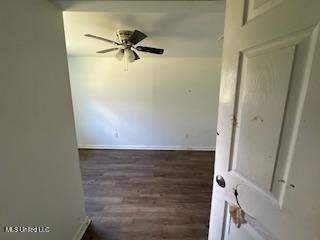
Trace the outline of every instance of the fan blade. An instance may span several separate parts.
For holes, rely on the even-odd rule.
[[[120,61],[123,59],[124,55],[124,49],[120,49],[116,54],[115,57]]]
[[[148,36],[143,33],[137,30],[134,30],[134,31],[128,40],[128,41],[134,45],[138,43],[147,37]]]
[[[151,53],[158,54],[162,54],[164,53],[164,49],[155,48],[140,46],[136,47],[135,49],[139,51]]]
[[[104,41],[117,45],[121,45],[120,44],[114,41],[101,37],[90,34],[85,34],[84,36],[93,38]]]
[[[138,54],[134,51],[132,50],[134,54],[135,57],[134,60],[139,60],[140,58]]]
[[[96,52],[98,53],[105,53],[114,51],[118,49],[119,48],[110,48],[112,49],[107,49]]]

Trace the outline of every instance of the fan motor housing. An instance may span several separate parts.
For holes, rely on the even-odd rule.
[[[123,43],[128,43],[128,41],[130,37],[133,33],[133,31],[125,30],[117,30],[117,36],[120,42]]]

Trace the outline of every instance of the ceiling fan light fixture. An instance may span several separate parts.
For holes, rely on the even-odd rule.
[[[132,31],[126,30],[117,30],[116,34],[119,42],[107,39],[106,38],[90,34],[85,34],[84,36],[113,44],[114,46],[113,48],[101,50],[96,53],[102,54],[111,52],[116,51],[115,57],[120,61],[124,60],[126,66],[128,64],[140,59],[139,55],[135,52],[137,51],[155,54],[163,54],[165,50],[151,47],[141,46],[134,46],[138,43],[147,38],[147,35],[137,30]]]
[[[120,61],[123,59],[124,55],[124,50],[122,49],[118,49],[120,50],[116,53],[115,57]]]
[[[125,49],[124,54],[125,59],[130,63],[134,62],[135,60],[135,56],[134,52],[130,49]]]

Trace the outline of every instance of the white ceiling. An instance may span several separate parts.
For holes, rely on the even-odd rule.
[[[88,33],[104,37],[113,40],[117,40],[115,33],[117,29],[132,30],[136,29],[141,31],[149,36],[138,45],[162,48],[166,49],[163,57],[220,57],[222,52],[222,42],[217,39],[223,34],[224,10],[224,2],[220,1],[138,1],[114,1],[110,2],[100,1],[64,1],[59,4],[65,11],[63,12],[64,20],[67,51],[70,56],[90,56],[113,57],[115,53],[97,54],[96,51],[113,47],[109,43],[85,37],[84,34]],[[141,57],[159,57],[156,55],[138,52]]]

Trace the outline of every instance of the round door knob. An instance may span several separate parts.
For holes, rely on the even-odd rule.
[[[217,175],[216,177],[216,181],[217,183],[220,187],[225,188],[226,184],[224,179],[221,175]]]

